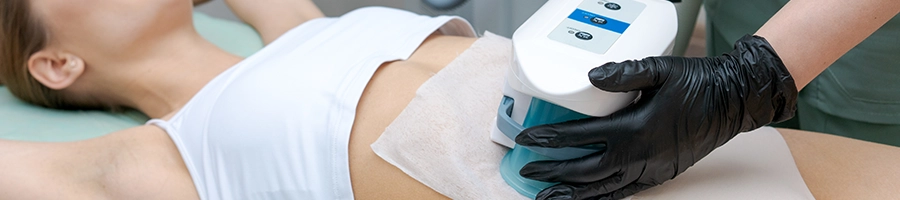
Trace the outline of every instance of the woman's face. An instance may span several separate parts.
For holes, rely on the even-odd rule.
[[[123,56],[152,41],[154,37],[164,36],[167,32],[176,31],[192,27],[191,16],[192,2],[187,0],[30,0],[35,14],[45,25],[49,33],[49,47],[54,47],[77,54],[87,61],[92,58]]]

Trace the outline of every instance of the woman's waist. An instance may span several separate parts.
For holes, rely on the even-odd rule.
[[[424,199],[444,198],[443,196],[407,175],[397,168],[386,162],[372,152],[370,145],[379,138],[387,126],[391,124],[415,96],[419,87],[450,63],[462,52],[466,50],[477,39],[452,36],[445,36],[434,34],[424,42],[408,60],[383,63],[375,73],[364,91],[357,108],[356,117],[351,133],[349,147],[351,178],[356,196],[371,196]],[[408,188],[403,190],[386,189],[383,187],[400,188]]]

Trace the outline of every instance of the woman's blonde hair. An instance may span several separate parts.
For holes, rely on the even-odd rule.
[[[0,28],[0,84],[6,84],[10,92],[23,101],[45,107],[59,109],[97,109],[101,106],[80,103],[66,98],[62,91],[50,89],[32,77],[28,69],[28,60],[35,53],[45,48],[49,38],[49,33],[38,18],[33,14],[28,0],[0,0],[0,20],[2,24]]]

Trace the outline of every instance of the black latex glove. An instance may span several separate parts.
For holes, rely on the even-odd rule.
[[[696,58],[674,57],[652,57],[641,60],[605,64],[590,71],[589,78],[593,85],[603,90],[617,92],[641,90],[641,97],[637,102],[606,117],[591,118],[529,128],[518,135],[515,142],[522,145],[559,148],[595,144],[606,144],[607,150],[576,159],[564,161],[541,161],[529,163],[519,172],[523,177],[550,182],[563,182],[539,192],[537,199],[619,199],[660,184],[677,176],[716,148],[722,145],[739,133],[752,130],[770,123],[783,121],[793,117],[796,106],[797,90],[794,82],[781,60],[765,39],[757,36],[746,36],[737,41],[733,52],[716,57]]]

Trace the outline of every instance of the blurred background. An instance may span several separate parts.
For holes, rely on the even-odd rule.
[[[515,29],[547,1],[545,0],[432,0],[313,0],[327,16],[339,16],[354,9],[367,6],[381,6],[398,8],[426,15],[457,15],[467,19],[472,23],[478,33],[488,30],[496,34],[510,37]],[[198,7],[198,11],[217,17],[229,19],[238,20],[221,0],[216,0]]]
[[[434,16],[439,15],[458,15],[470,21],[478,33],[482,33],[486,30],[499,35],[510,37],[517,28],[548,0],[412,0],[313,0],[327,16],[339,16],[354,9],[367,6],[381,6],[392,7],[407,10],[421,14]],[[705,14],[701,10],[693,31],[688,30],[682,34],[690,35],[690,41],[685,44],[678,44],[679,46],[688,45],[687,49],[683,54],[687,56],[705,56],[704,28]],[[239,21],[221,0],[215,0],[198,7],[197,11],[202,12],[215,17]],[[676,54],[682,51],[676,50]]]

